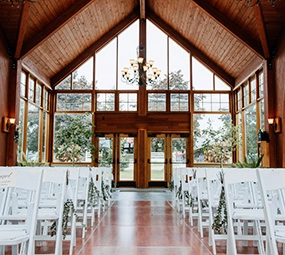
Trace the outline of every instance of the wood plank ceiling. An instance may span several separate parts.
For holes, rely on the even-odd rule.
[[[270,2],[262,0],[258,6],[249,7],[245,0],[142,0],[63,0],[59,1],[49,0],[40,0],[36,3],[27,2],[19,8],[14,7],[8,2],[0,2],[0,32],[6,40],[7,48],[12,59],[19,59],[34,72],[39,74],[44,81],[53,86],[69,72],[75,69],[78,65],[139,17],[143,8],[143,15],[154,23],[172,37],[176,38],[179,43],[207,65],[231,85],[248,64],[257,58],[264,59],[273,58],[278,46],[278,40],[285,27],[285,0],[277,1],[276,6],[272,7]]]

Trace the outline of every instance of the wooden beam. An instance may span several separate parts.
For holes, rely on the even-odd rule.
[[[71,5],[70,6],[66,11],[57,17],[54,21],[50,23],[39,33],[38,33],[36,37],[32,38],[25,43],[24,43],[22,52],[21,57],[22,58],[23,58],[34,49],[54,34],[66,24],[80,12],[86,8],[92,3],[95,1],[93,0],[79,0],[81,1],[77,1]]]
[[[270,54],[268,42],[266,32],[265,26],[264,19],[261,9],[261,6],[259,5],[254,5],[254,7],[253,7],[256,20],[256,24],[261,42],[263,50],[264,56],[265,58],[269,59],[271,58],[271,54]]]
[[[51,86],[53,87],[62,80],[79,66],[90,57],[95,54],[95,52],[99,50],[105,46],[107,44],[127,27],[137,20],[139,17],[139,12],[137,11],[133,11],[127,18],[121,22],[107,33],[104,35],[97,41],[93,44],[86,50],[83,52],[75,59],[70,63],[64,67],[61,71],[51,78]]]
[[[215,73],[224,81],[229,85],[234,88],[234,78],[227,73],[226,74],[225,70],[220,67],[199,50],[185,38],[174,29],[170,26],[168,25],[158,17],[150,10],[148,8],[147,13],[147,18],[151,21],[165,33],[167,34],[179,44],[184,48],[190,52],[192,56],[194,56],[198,59],[206,66]]]
[[[27,23],[28,25],[27,21],[29,14],[31,2],[27,2],[23,5],[21,13],[20,21],[17,38],[16,46],[14,56],[15,59],[19,59],[20,57],[23,44],[26,31]]]
[[[145,12],[145,0],[140,0],[140,19],[145,19],[146,15]]]
[[[207,1],[203,0],[192,0],[200,9],[210,16],[224,28],[236,38],[249,48],[259,56],[264,59],[264,57],[261,45],[259,45],[259,42],[255,40],[247,33],[238,26],[215,8]]]

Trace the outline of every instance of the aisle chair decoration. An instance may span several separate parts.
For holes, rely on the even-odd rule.
[[[74,216],[76,221],[78,219],[76,207],[74,200],[76,199],[77,187],[71,187],[71,186],[69,177],[70,171],[69,169],[66,173],[66,186],[65,197],[65,201],[63,205],[62,227],[62,234],[63,240],[65,240],[68,232],[68,227],[73,224],[72,223],[72,219]],[[52,236],[56,235],[57,225],[57,223],[58,222],[54,221],[51,226],[50,231],[50,235]],[[75,188],[75,190],[72,189]]]
[[[202,136],[205,137],[201,147],[204,152],[204,156],[207,162],[218,163],[221,169],[226,164],[230,163],[230,161],[232,154],[236,150],[238,146],[241,142],[240,126],[235,126],[229,119],[225,118],[221,120],[223,120],[223,126],[218,129],[214,129],[210,120],[208,123],[208,127],[202,130]],[[221,233],[226,233],[227,223],[227,210],[225,205],[225,201],[224,188],[221,188],[220,200],[215,220],[212,226],[212,228]],[[220,179],[223,183],[223,177],[221,174]]]

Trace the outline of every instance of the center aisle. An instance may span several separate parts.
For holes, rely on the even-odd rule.
[[[198,237],[196,233],[188,226],[177,212],[172,206],[173,194],[167,190],[147,191],[146,190],[138,191],[130,190],[126,189],[113,193],[112,206],[102,214],[103,215],[91,234],[86,236],[85,243],[82,247],[76,247],[74,254],[83,255],[91,255],[95,254],[106,255],[154,255],[158,254],[169,255],[187,255],[191,254],[202,255],[212,254],[203,242]]]

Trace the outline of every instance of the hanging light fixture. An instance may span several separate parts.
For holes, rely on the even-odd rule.
[[[24,2],[28,2],[35,3],[39,1],[37,0],[1,0],[1,2],[9,2],[11,3],[11,7],[18,7],[18,8],[22,6],[24,4],[26,3]]]
[[[246,0],[248,5],[248,6],[253,7],[255,5],[259,5],[261,1],[262,0]],[[274,6],[275,8],[275,4],[278,0],[267,0],[267,2],[271,2],[273,8]],[[239,2],[243,0],[238,0]],[[279,0],[280,1],[282,0]]]
[[[148,62],[145,61],[144,46],[140,46],[138,47],[137,56],[137,60],[133,59],[130,59],[130,68],[126,67],[122,69],[121,74],[122,72],[122,81],[128,84],[139,84],[137,85],[142,86],[145,84],[150,85],[154,85],[160,82],[160,78],[161,70],[153,66],[154,62],[153,60],[149,60]]]

